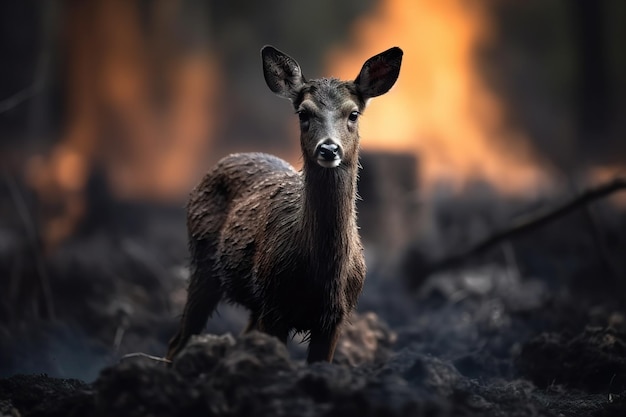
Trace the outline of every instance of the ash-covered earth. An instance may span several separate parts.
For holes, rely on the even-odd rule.
[[[626,416],[626,319],[619,287],[594,250],[594,239],[580,238],[575,218],[514,242],[506,251],[459,268],[421,277],[418,266],[428,257],[413,246],[393,262],[368,248],[368,278],[358,309],[340,341],[334,363],[304,364],[306,343],[296,336],[287,347],[261,332],[238,336],[247,319],[246,311],[224,304],[209,322],[206,334],[196,337],[171,366],[133,353],[163,356],[185,301],[186,257],[184,226],[178,214],[144,216],[141,230],[107,230],[78,235],[49,256],[38,256],[25,234],[7,227],[0,234],[0,315],[0,416],[523,416]]]

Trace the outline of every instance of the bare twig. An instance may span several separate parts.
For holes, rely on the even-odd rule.
[[[135,353],[130,353],[125,355],[121,357],[120,361],[122,361],[133,358],[140,357],[152,360],[158,362],[170,364],[172,363],[172,361],[166,358],[154,356],[141,352],[133,352]]]
[[[47,273],[42,255],[36,226],[20,191],[12,176],[5,174],[4,178],[10,193],[17,212],[22,222],[35,259],[35,264],[40,282],[47,314],[49,319],[55,319],[55,311],[52,292],[49,277]]]
[[[506,264],[509,266],[509,269],[514,278],[517,278],[521,276],[519,265],[516,257],[514,248],[510,240],[504,241],[501,245]]]
[[[22,103],[32,98],[42,91],[44,85],[36,82],[31,85],[19,91],[10,97],[0,101],[0,113],[3,113],[9,111],[18,106]]]
[[[467,261],[471,258],[486,251],[496,245],[504,241],[518,236],[543,226],[576,210],[594,201],[621,190],[626,190],[626,178],[615,178],[612,181],[593,188],[588,189],[572,200],[555,208],[540,211],[516,220],[509,228],[497,232],[466,250],[443,259],[431,265],[427,272],[430,273],[460,265]]]
[[[124,336],[126,331],[126,326],[122,325],[119,325],[116,330],[115,337],[114,335],[113,350],[118,351],[121,345]]]

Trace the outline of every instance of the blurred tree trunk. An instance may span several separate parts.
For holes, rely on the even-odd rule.
[[[578,121],[579,142],[582,146],[578,150],[585,152],[600,148],[598,153],[602,152],[601,148],[609,146],[609,135],[610,127],[613,122],[611,95],[609,67],[609,58],[607,48],[606,29],[607,3],[603,1],[575,1],[570,3],[574,11],[574,16],[577,30],[576,34],[579,46],[578,65],[579,70]]]
[[[95,208],[87,199],[86,188],[94,171],[98,171],[114,197],[125,199],[180,203],[199,175],[206,150],[212,122],[210,108],[217,80],[204,38],[190,47],[177,31],[186,23],[181,21],[181,0],[160,0],[148,3],[137,0],[65,0],[62,4],[63,20],[61,74],[66,105],[66,118],[59,140],[46,156],[35,156],[29,161],[27,175],[43,206],[43,236],[47,248],[52,248],[72,233],[90,207]]]

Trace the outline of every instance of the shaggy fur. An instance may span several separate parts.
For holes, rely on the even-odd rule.
[[[192,192],[188,206],[188,228],[191,257],[191,276],[187,301],[178,332],[170,342],[168,358],[173,358],[184,346],[191,335],[199,333],[220,301],[225,300],[245,306],[251,313],[246,331],[261,330],[277,337],[285,343],[291,331],[310,332],[308,361],[331,361],[342,324],[356,306],[365,276],[365,263],[357,226],[355,205],[359,147],[358,124],[353,118],[364,110],[367,99],[384,93],[392,86],[398,76],[402,52],[396,47],[368,60],[355,81],[347,82],[331,79],[305,81],[299,66],[293,59],[269,46],[262,50],[264,72],[268,85],[276,94],[290,99],[301,116],[301,144],[304,163],[302,172],[297,172],[285,161],[264,153],[247,153],[230,155],[219,162]],[[321,142],[337,145],[340,162],[334,169],[319,165]]]

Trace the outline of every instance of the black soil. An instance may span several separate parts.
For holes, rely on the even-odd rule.
[[[416,271],[390,267],[370,256],[367,284],[357,313],[340,341],[334,364],[304,364],[306,344],[296,335],[287,348],[271,337],[258,333],[237,337],[247,318],[244,311],[225,305],[208,323],[207,334],[197,337],[170,365],[142,356],[123,357],[135,351],[161,357],[174,330],[185,299],[186,259],[184,228],[179,215],[163,214],[145,218],[132,234],[101,231],[76,237],[48,257],[33,257],[30,243],[19,233],[3,232],[0,250],[0,315],[0,416],[531,416],[626,416],[626,319],[618,287],[611,287],[605,267],[593,250],[577,250],[576,230],[567,223],[515,242],[516,264],[494,255],[464,267],[421,278]],[[416,291],[407,290],[406,279],[422,280]],[[417,256],[412,248],[406,256]]]

